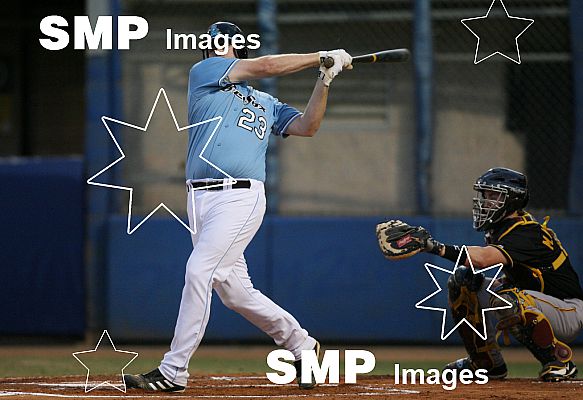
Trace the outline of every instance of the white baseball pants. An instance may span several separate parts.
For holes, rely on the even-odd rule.
[[[225,306],[239,313],[256,326],[273,338],[276,344],[292,352],[296,359],[300,358],[302,350],[312,349],[316,342],[300,325],[297,320],[254,287],[249,276],[243,252],[260,227],[265,211],[266,203],[263,182],[251,180],[251,189],[227,189],[219,191],[201,190],[190,190],[188,194],[188,214],[190,228],[197,233],[192,235],[193,250],[187,262],[184,286],[175,331],[170,350],[165,355],[159,368],[163,375],[176,385],[187,386],[188,362],[202,340],[209,318],[212,290],[215,289]]]

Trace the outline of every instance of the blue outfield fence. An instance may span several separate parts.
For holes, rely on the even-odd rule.
[[[322,217],[318,218],[266,216],[263,225],[246,252],[250,273],[256,286],[295,316],[313,335],[325,340],[440,343],[441,313],[415,309],[414,305],[436,289],[424,267],[427,261],[449,270],[454,266],[442,259],[423,254],[397,263],[384,260],[377,246],[373,228],[382,218]],[[86,301],[89,297],[85,283],[94,284],[84,267],[84,193],[83,162],[79,159],[29,160],[0,160],[0,219],[3,250],[0,254],[2,273],[0,299],[4,311],[0,317],[0,335],[83,335],[88,326],[86,319]],[[101,229],[107,233],[103,247],[94,249],[104,256],[97,269],[105,291],[101,308],[107,318],[97,329],[107,328],[117,340],[169,340],[172,335],[184,280],[185,264],[191,250],[189,233],[172,218],[152,218],[132,235],[126,235],[126,215],[110,216]],[[206,338],[212,340],[269,340],[263,333],[235,313],[225,308],[215,295]],[[482,236],[472,229],[470,219],[407,217],[409,223],[426,226],[439,240],[450,243],[482,244]],[[579,242],[583,234],[583,219],[551,219],[550,225],[558,234],[579,273],[583,278],[583,250]],[[427,305],[441,306],[446,303],[445,292]],[[447,343],[460,343],[454,333]],[[442,283],[447,274],[435,277]]]
[[[2,250],[0,254],[1,281],[0,302],[3,311],[0,315],[0,334],[27,335],[65,335],[82,336],[85,332],[85,282],[83,262],[84,230],[84,198],[83,164],[81,159],[0,159],[0,218]]]
[[[435,287],[423,264],[428,261],[449,270],[454,266],[442,259],[423,254],[397,263],[384,260],[377,247],[374,228],[381,218],[297,218],[268,216],[246,252],[250,273],[256,287],[294,315],[316,337],[329,341],[382,341],[416,343],[440,343],[441,313],[415,309],[414,304],[434,291]],[[130,237],[125,233],[126,217],[110,217],[107,264],[108,298],[108,329],[116,338],[130,340],[169,340],[172,335],[184,280],[185,264],[191,250],[190,238],[186,230],[172,220],[160,218],[149,221]],[[212,340],[270,340],[267,336],[235,313],[225,308],[214,295],[210,321],[205,338]],[[449,243],[482,244],[482,237],[472,229],[470,219],[437,219],[426,217],[410,217],[408,222],[425,226],[438,238]],[[579,272],[583,277],[583,253],[577,241],[583,232],[583,220],[552,220],[550,224],[556,231],[569,252]],[[460,343],[456,333],[446,343]],[[446,300],[442,298],[432,302],[444,304]]]

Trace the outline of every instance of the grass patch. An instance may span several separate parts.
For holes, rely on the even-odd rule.
[[[0,377],[16,377],[82,375],[86,375],[86,370],[72,355],[64,356],[37,356],[33,355],[17,356],[10,355],[0,357]],[[262,374],[269,371],[264,358],[242,360],[235,358],[193,357],[190,366],[190,373],[194,375],[199,374],[228,374],[239,373]],[[87,363],[93,373],[102,375],[115,374],[119,372],[124,363],[117,357],[97,357],[91,359],[91,364]],[[512,363],[508,365],[510,377],[537,377],[540,367],[536,361],[528,362]],[[159,357],[138,356],[126,369],[125,373],[142,373],[147,372],[158,366],[160,361]],[[449,360],[426,362],[417,360],[409,361],[400,359],[399,363],[401,368],[420,368],[426,370],[432,368],[441,369]],[[382,360],[377,360],[373,375],[394,375],[394,362]],[[341,374],[344,368],[341,364]]]

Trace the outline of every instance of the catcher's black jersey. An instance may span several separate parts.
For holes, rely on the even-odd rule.
[[[515,218],[511,218],[503,221],[498,228],[486,235],[488,244],[501,250],[504,254],[508,261],[503,270],[507,278],[520,289],[535,290],[560,299],[573,298],[583,299],[583,291],[577,274],[571,264],[567,253],[554,232],[547,226],[548,216],[543,224],[539,223],[526,212]]]

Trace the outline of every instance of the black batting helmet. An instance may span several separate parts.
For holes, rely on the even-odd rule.
[[[529,198],[527,179],[525,175],[521,173],[507,168],[498,167],[490,169],[478,178],[473,187],[477,192],[477,196],[473,200],[473,228],[479,231],[484,231],[492,228],[505,217],[515,211],[523,209],[527,205]]]
[[[236,25],[230,22],[226,22],[220,21],[221,22],[216,22],[210,25],[207,32],[213,40],[218,34],[222,34],[228,36],[228,41],[230,42],[235,34],[239,34],[245,37],[242,30]],[[248,54],[247,43],[243,47],[239,49],[234,48],[235,57],[240,59],[244,59],[248,58]],[[203,49],[203,60],[209,57],[209,49]]]

